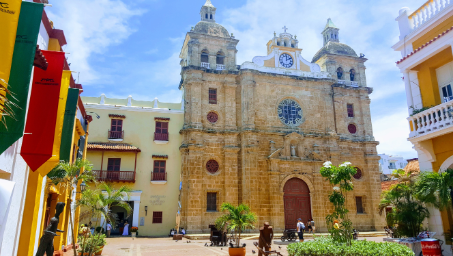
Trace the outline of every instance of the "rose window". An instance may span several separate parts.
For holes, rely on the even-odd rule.
[[[359,179],[362,177],[362,171],[358,168],[357,167],[355,168],[357,172],[353,177],[358,180]]]
[[[213,112],[209,112],[207,116],[207,120],[211,123],[216,123],[218,121],[218,117],[217,113]]]
[[[291,99],[285,99],[279,103],[278,108],[278,116],[282,123],[286,124],[285,125],[294,127],[298,126],[303,122],[302,115],[302,110],[299,104],[295,101]]]
[[[211,174],[215,174],[219,169],[219,165],[217,161],[213,160],[209,160],[206,164],[206,168]]]
[[[349,124],[348,127],[348,129],[351,134],[355,134],[357,131],[357,129],[355,125],[353,124]]]

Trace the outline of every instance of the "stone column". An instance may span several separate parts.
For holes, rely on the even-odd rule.
[[[224,98],[225,106],[224,104],[225,114],[225,130],[237,130],[236,119],[236,90],[237,86],[234,80],[233,81],[234,77],[231,78],[232,81],[227,81],[224,85]]]
[[[274,232],[283,232],[285,227],[284,216],[284,205],[283,194],[280,190],[280,173],[278,163],[279,159],[269,159],[268,162],[269,168],[268,173],[269,177],[269,181],[268,188],[269,186],[270,206],[270,218],[271,224],[274,228]]]
[[[410,84],[410,81],[409,72],[404,72],[404,79],[406,94],[407,103],[409,114],[410,116],[413,112],[412,106],[413,107],[414,107],[412,95],[412,88]]]
[[[373,223],[375,230],[380,230],[386,225],[385,222],[384,215],[380,215],[377,210],[380,202],[382,190],[381,188],[379,168],[379,162],[380,157],[377,155],[366,155],[365,158],[367,171],[365,175],[369,176],[368,177],[369,187],[369,196],[365,199],[367,199],[365,203],[368,204],[368,209],[365,209],[366,212],[372,216]]]
[[[206,196],[203,192],[203,157],[204,151],[196,146],[190,145],[188,158],[185,164],[188,165],[187,174],[188,178],[188,182],[185,186],[187,189],[187,194],[186,201],[187,209],[185,213],[187,217],[187,231],[191,233],[202,233],[202,218],[204,211],[202,203]]]
[[[140,201],[134,201],[133,211],[132,226],[137,227],[139,226],[139,217],[140,205]]]
[[[255,110],[254,95],[255,83],[252,73],[247,73],[243,75],[241,82],[241,110],[242,128],[245,130],[253,130],[255,127]]]
[[[265,185],[259,183],[259,179],[258,160],[258,146],[256,143],[256,139],[254,134],[248,133],[244,134],[244,132],[241,136],[242,145],[242,149],[241,153],[242,157],[242,202],[250,206],[251,210],[257,213],[258,219],[261,215],[260,206],[260,202],[259,187]]]
[[[198,129],[202,128],[202,123],[201,119],[202,111],[202,83],[200,80],[203,74],[199,73],[192,73],[185,83],[185,89],[187,94],[186,101],[189,105],[187,111],[184,112],[190,114],[190,117],[188,117],[190,120],[188,124],[189,127]]]

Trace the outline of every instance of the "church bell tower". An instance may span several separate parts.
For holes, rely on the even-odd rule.
[[[339,28],[336,27],[332,21],[330,17],[327,22],[326,26],[322,33],[323,36],[324,46],[329,42],[331,41],[334,42],[339,42]]]

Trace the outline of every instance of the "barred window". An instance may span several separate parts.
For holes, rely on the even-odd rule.
[[[153,212],[153,222],[151,223],[156,224],[162,223],[163,213],[161,212]]]
[[[217,104],[217,89],[213,88],[209,88],[209,104]]]
[[[216,199],[217,193],[213,192],[209,192],[208,194],[207,192],[207,211],[217,211],[217,201]]]

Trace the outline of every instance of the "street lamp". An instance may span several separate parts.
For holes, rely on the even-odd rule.
[[[83,180],[82,183],[80,185],[80,191],[83,193],[85,191],[86,187],[86,184]]]

